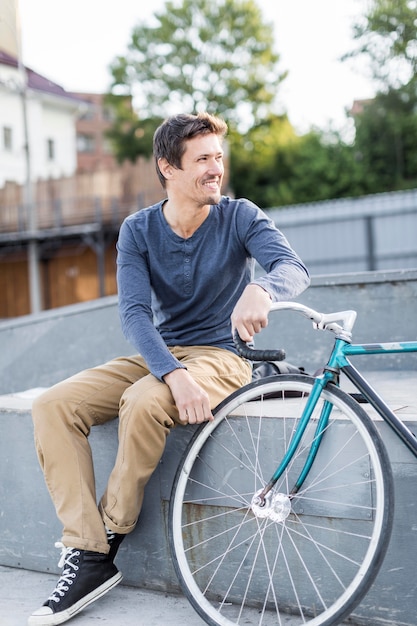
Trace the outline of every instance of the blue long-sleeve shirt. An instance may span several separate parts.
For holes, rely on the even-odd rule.
[[[231,314],[238,299],[249,282],[257,283],[270,294],[272,301],[289,300],[301,293],[310,283],[307,269],[269,217],[250,201],[242,199],[238,200],[222,197],[219,204],[211,206],[209,215],[191,237],[185,239],[177,235],[166,222],[162,209],[163,202],[142,210],[126,218],[121,227],[117,245],[117,275],[120,313],[122,328],[126,338],[143,357],[152,373],[160,379],[166,374],[182,365],[170,352],[166,346],[204,345],[221,347],[236,352],[231,335]],[[253,259],[257,260],[267,274],[263,277],[250,281]]]

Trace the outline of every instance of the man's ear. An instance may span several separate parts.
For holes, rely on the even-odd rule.
[[[164,178],[168,180],[171,179],[173,174],[174,170],[173,166],[169,163],[165,157],[158,159],[158,166]]]

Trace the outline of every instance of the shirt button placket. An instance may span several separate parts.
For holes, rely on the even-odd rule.
[[[191,275],[191,255],[192,249],[191,245],[189,241],[185,241],[184,246],[184,288],[186,294],[190,294],[192,290]]]

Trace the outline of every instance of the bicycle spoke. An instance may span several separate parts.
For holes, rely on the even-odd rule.
[[[317,626],[338,623],[363,596],[373,579],[380,553],[386,549],[391,525],[383,507],[391,477],[379,457],[384,454],[374,441],[375,433],[353,401],[347,400],[340,390],[323,392],[323,399],[333,405],[332,416],[322,433],[316,432],[322,404],[320,400],[287,466],[260,504],[256,498],[274,474],[296,432],[303,406],[311,392],[312,378],[288,374],[257,388],[249,386],[215,417],[215,422],[202,429],[191,442],[176,476],[170,508],[170,537],[175,567],[184,591],[202,618],[212,625],[225,626]],[[321,443],[310,470],[299,480],[313,441]],[[292,490],[297,481],[302,483],[295,494]],[[276,391],[280,393],[273,398],[267,394]]]

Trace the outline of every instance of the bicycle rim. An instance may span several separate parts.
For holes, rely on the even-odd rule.
[[[376,576],[388,546],[392,524],[392,473],[385,449],[375,428],[365,412],[351,397],[332,386],[324,391],[299,445],[288,466],[271,491],[267,514],[253,503],[253,497],[269,481],[285,452],[314,380],[305,375],[283,375],[249,384],[231,396],[217,408],[215,420],[197,431],[186,451],[175,478],[169,511],[169,536],[174,566],[184,593],[203,620],[213,626],[298,626],[306,623],[312,626],[339,624],[362,599]],[[300,473],[312,442],[323,401],[332,402],[333,409],[313,465],[298,493],[289,495]]]

